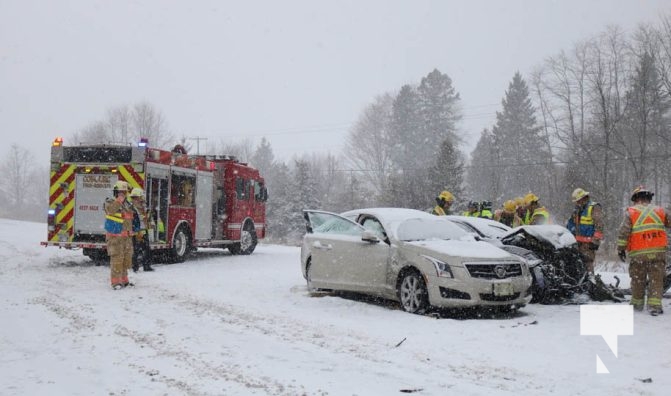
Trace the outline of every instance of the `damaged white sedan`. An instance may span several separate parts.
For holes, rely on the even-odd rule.
[[[321,211],[304,210],[307,232],[303,239],[301,254],[302,271],[310,290],[322,289],[358,292],[398,301],[406,312],[422,313],[431,308],[499,307],[503,310],[517,309],[527,304],[531,298],[530,289],[532,279],[526,264],[518,258],[488,243],[478,241],[454,224],[438,216],[417,210],[397,208],[375,208],[356,210],[338,214]]]

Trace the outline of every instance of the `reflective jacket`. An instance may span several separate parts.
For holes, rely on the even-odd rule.
[[[578,242],[586,243],[590,243],[594,241],[603,239],[603,235],[600,229],[602,225],[597,225],[593,216],[594,207],[600,205],[597,203],[589,201],[586,205],[583,206],[579,212],[574,212],[573,216],[567,221],[567,228],[575,237]]]
[[[515,212],[511,213],[506,212],[500,209],[495,212],[493,219],[494,220],[513,228],[517,227],[522,225],[522,220]]]
[[[449,214],[449,213],[444,210],[440,205],[436,205],[433,209],[431,213],[435,215],[443,216]]]
[[[125,201],[120,203],[114,199],[108,199],[105,203],[104,208],[106,213],[104,226],[107,236],[131,236],[133,233],[133,216],[134,212],[130,203]]]
[[[493,215],[491,211],[488,209],[484,209],[481,211],[480,212],[478,217],[490,219],[492,219]]]
[[[665,227],[669,225],[669,220],[663,208],[653,205],[639,205],[627,208],[625,221],[623,224],[618,242],[618,247],[626,247],[631,257],[647,254],[665,253],[667,249],[667,236]]]
[[[550,220],[549,213],[544,207],[538,207],[532,212],[529,210],[526,211],[524,221],[524,225],[530,225],[551,224]]]

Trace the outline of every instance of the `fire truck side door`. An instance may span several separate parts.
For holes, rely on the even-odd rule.
[[[207,172],[199,171],[196,180],[196,223],[195,240],[212,239],[212,219],[213,179],[213,173]]]

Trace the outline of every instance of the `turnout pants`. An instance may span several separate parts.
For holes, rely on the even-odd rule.
[[[630,262],[629,271],[631,282],[632,297],[631,304],[635,306],[643,306],[645,302],[646,288],[647,283],[648,307],[662,307],[661,299],[662,299],[664,279],[666,275],[666,264],[665,260],[661,259],[650,260],[644,257],[633,257]]]
[[[111,286],[120,285],[124,285],[129,283],[128,278],[128,271],[132,266],[133,246],[132,237],[118,236],[108,236],[107,243],[107,250],[110,257],[111,281]]]

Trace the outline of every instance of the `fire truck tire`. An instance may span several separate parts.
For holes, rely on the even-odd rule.
[[[170,250],[170,255],[171,261],[177,263],[185,261],[187,255],[190,251],[191,238],[187,228],[183,226],[180,226],[175,234],[173,238],[172,244],[172,248]]]
[[[232,254],[237,255],[250,255],[254,251],[257,244],[258,240],[253,223],[247,222],[244,227],[241,233],[241,241],[229,246],[229,250]]]

